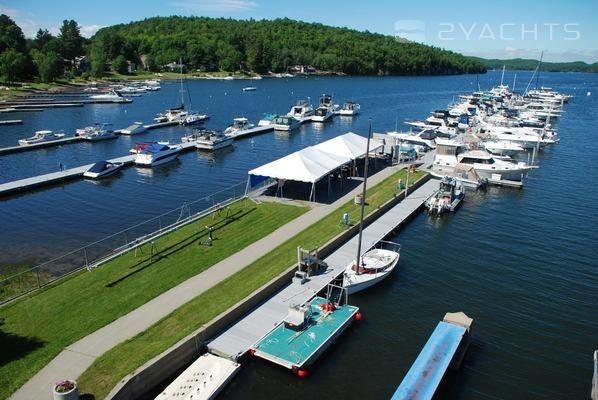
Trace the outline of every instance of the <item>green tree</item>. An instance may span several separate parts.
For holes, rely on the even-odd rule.
[[[39,29],[36,34],[35,38],[34,39],[34,47],[38,50],[43,50],[46,45],[54,39],[54,37],[47,29],[45,30]]]
[[[56,80],[62,73],[62,59],[58,53],[53,51],[45,52],[34,50],[32,56],[38,72],[41,82],[52,82]]]
[[[128,66],[126,58],[122,55],[118,55],[112,62],[112,69],[117,72],[121,74],[126,74],[127,72],[127,68]]]
[[[10,49],[23,53],[27,52],[27,44],[23,33],[21,29],[11,18],[4,14],[0,14],[0,53]]]
[[[24,54],[12,49],[8,49],[0,54],[0,74],[5,82],[11,83],[26,77],[25,70],[27,66],[27,59]]]
[[[80,34],[80,29],[76,21],[72,20],[64,20],[60,30],[60,34],[58,35],[61,45],[61,55],[66,59],[71,60],[83,54],[83,44],[84,40]]]

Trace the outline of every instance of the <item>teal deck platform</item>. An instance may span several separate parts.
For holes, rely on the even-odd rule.
[[[457,367],[466,349],[472,320],[461,313],[449,314],[437,326],[392,397],[391,400],[428,400],[432,399],[440,385],[447,370],[452,366]],[[451,321],[451,316],[461,320],[457,323]]]
[[[326,298],[316,297],[310,302],[311,314],[306,327],[302,330],[296,330],[285,327],[284,323],[280,324],[269,333],[250,350],[254,355],[262,358],[289,369],[296,370],[307,367],[313,363],[321,353],[333,343],[337,337],[341,335],[351,323],[359,310],[356,306],[343,305],[331,312],[322,311],[321,305],[327,302]]]

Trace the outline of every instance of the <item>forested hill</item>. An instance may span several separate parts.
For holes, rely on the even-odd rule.
[[[250,20],[216,19],[201,17],[183,17],[174,16],[152,18],[141,21],[117,25],[101,29],[92,37],[90,51],[92,60],[108,63],[122,55],[128,60],[141,61],[151,70],[158,70],[165,65],[181,58],[190,69],[221,70],[230,71],[245,69],[261,73],[286,71],[288,67],[298,64],[312,66],[319,70],[332,71],[355,75],[387,74],[392,75],[430,75],[486,72],[482,63],[456,53],[416,43],[400,43],[390,36],[285,19],[267,20]]]
[[[473,57],[476,61],[484,64],[489,69],[501,69],[505,65],[506,69],[513,70],[534,70],[538,65],[538,60],[517,58],[505,60],[497,59],[485,59]],[[543,62],[541,67],[542,71],[557,72],[598,72],[598,63],[589,64],[581,61],[575,62]]]

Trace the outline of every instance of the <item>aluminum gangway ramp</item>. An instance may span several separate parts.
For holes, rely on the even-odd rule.
[[[315,296],[344,271],[348,263],[355,259],[355,253],[357,249],[357,235],[356,235],[324,260],[328,264],[328,268],[323,273],[311,276],[309,280],[303,283],[292,281],[285,287],[256,308],[247,315],[218,336],[207,345],[209,352],[235,361],[279,324],[286,316],[290,305],[304,304]],[[419,210],[423,204],[438,188],[438,180],[429,180],[384,214],[365,228],[363,232],[362,247],[364,251],[374,246],[394,229]]]
[[[443,321],[439,322],[429,339],[390,400],[431,400],[439,387],[446,372],[451,366],[458,367],[467,346],[470,331],[473,320],[462,313],[447,313]]]

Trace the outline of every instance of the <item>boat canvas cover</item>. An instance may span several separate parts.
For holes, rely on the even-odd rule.
[[[96,163],[87,171],[97,173],[104,171],[108,166],[108,162],[106,161],[101,161]]]
[[[166,145],[157,143],[150,143],[142,149],[143,152],[148,153],[158,153],[158,152],[167,150],[170,148]]]

